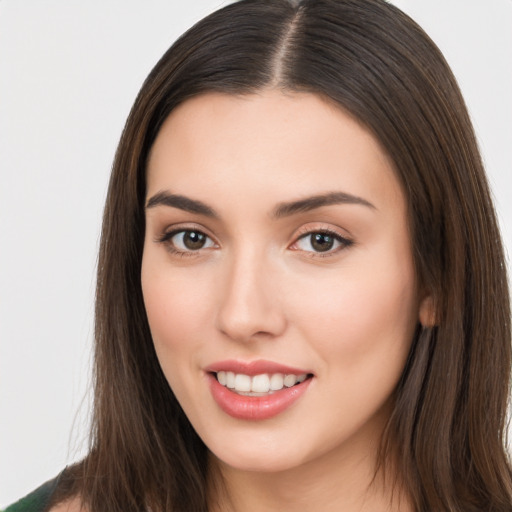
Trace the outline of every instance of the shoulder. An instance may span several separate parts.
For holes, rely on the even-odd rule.
[[[7,507],[6,512],[43,512],[48,505],[58,483],[58,477],[45,483],[29,494],[15,503]]]
[[[7,507],[3,512],[87,512],[87,510],[81,506],[81,502],[78,497],[69,499],[51,506],[52,498],[55,498],[55,493],[62,473],[57,477],[48,481],[17,502]]]

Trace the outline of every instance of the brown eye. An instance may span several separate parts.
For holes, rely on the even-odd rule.
[[[199,232],[193,231],[187,231],[183,233],[182,241],[183,239],[183,244],[187,249],[192,250],[197,250],[203,248],[206,242],[207,238],[204,234]]]
[[[350,246],[353,242],[335,233],[319,231],[317,232],[310,232],[300,237],[295,244],[296,248],[302,251],[313,253],[334,253],[341,249]]]
[[[161,241],[168,244],[169,248],[174,250],[174,251],[183,253],[197,251],[208,248],[214,247],[215,245],[212,239],[200,231],[192,230],[179,230],[165,235]]]
[[[333,236],[323,233],[316,233],[309,235],[311,238],[310,242],[313,249],[318,252],[325,252],[330,250],[333,248],[335,240]]]

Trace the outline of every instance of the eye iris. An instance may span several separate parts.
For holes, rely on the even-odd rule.
[[[206,236],[202,233],[193,231],[186,231],[183,236],[183,243],[187,249],[193,250],[197,250],[202,248],[205,244],[206,240]]]
[[[328,234],[322,233],[316,233],[311,236],[311,245],[316,251],[321,252],[325,252],[333,248],[334,242],[334,238]]]

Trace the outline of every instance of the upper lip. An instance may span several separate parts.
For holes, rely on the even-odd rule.
[[[213,363],[205,368],[205,372],[211,372],[228,371],[239,374],[243,374],[251,376],[268,373],[269,374],[273,374],[278,373],[299,375],[313,373],[307,370],[285,365],[275,362],[263,360],[248,361],[234,360],[226,360]]]

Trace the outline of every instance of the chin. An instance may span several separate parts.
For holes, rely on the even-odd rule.
[[[239,471],[250,472],[278,472],[290,470],[301,466],[311,459],[315,457],[315,453],[310,453],[298,439],[292,434],[280,438],[272,436],[266,439],[262,436],[257,437],[257,442],[251,442],[251,439],[255,439],[255,435],[247,434],[239,439],[234,436],[228,436],[219,442],[211,439],[206,443],[210,451],[220,464],[228,466]],[[285,441],[295,441],[290,443]]]
[[[223,465],[226,465],[233,469],[243,472],[250,472],[273,473],[286,471],[300,466],[304,461],[296,456],[290,456],[281,453],[273,456],[261,450],[259,452],[243,453],[233,451],[229,453],[218,455],[214,454],[215,458]]]

